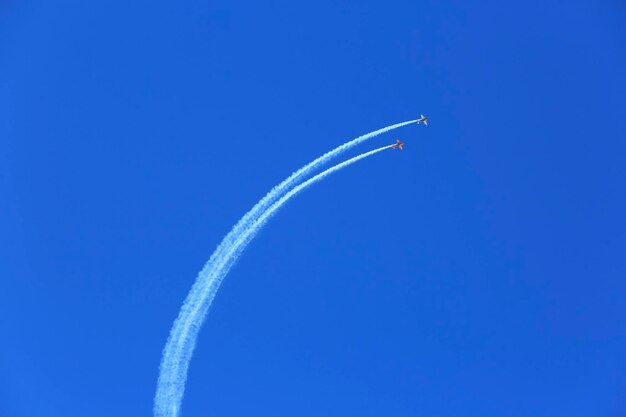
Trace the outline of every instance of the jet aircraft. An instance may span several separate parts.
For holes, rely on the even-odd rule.
[[[401,140],[397,139],[396,140],[396,145],[395,143],[392,147],[392,149],[398,149],[403,150],[404,143]]]

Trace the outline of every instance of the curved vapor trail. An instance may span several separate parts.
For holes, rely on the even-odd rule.
[[[410,121],[394,124],[363,135],[343,144],[321,156],[292,174],[285,180],[275,187],[264,197],[247,213],[243,216],[233,228],[224,238],[218,246],[198,276],[206,275],[207,271],[212,270],[212,265],[222,256],[224,252],[242,232],[247,227],[256,219],[278,198],[294,185],[336,156],[365,141],[386,132],[415,122],[415,119]],[[174,340],[182,340],[179,334],[180,326],[173,325],[163,355],[161,363],[161,370],[166,362],[171,362],[168,358],[173,355],[170,354],[179,348],[169,341]],[[184,309],[189,297],[188,296],[176,321],[180,322],[186,312]],[[198,277],[193,289],[201,284]]]
[[[226,235],[213,253],[203,269],[203,271],[211,269],[214,263],[242,232],[255,220],[279,197],[296,184],[332,159],[351,148],[360,144],[367,140],[384,133],[407,125],[416,122],[416,120],[410,120],[385,127],[363,135],[341,145],[319,157],[290,175],[289,177],[273,188],[250,210],[239,220],[230,232]],[[175,326],[171,329],[169,339],[181,339],[176,333],[179,329]],[[166,351],[163,352],[162,365],[165,360]],[[170,343],[167,343],[165,349],[167,349]]]
[[[154,413],[156,417],[177,417],[179,413],[189,364],[200,327],[205,318],[209,308],[224,278],[245,248],[267,222],[289,199],[310,186],[337,171],[370,156],[394,146],[388,145],[359,155],[338,164],[318,174],[293,188],[276,201],[253,221],[215,260],[212,264],[207,263],[199,275],[185,301],[171,332],[163,354],[154,405]]]

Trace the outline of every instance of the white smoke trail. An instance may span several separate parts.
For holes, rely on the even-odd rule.
[[[288,190],[303,179],[328,162],[342,153],[370,139],[387,132],[407,125],[416,122],[416,120],[411,120],[405,122],[394,124],[363,135],[343,144],[328,152],[296,171],[269,192],[250,210],[242,217],[228,234],[223,239],[209,259],[200,274],[211,269],[216,260],[223,255],[224,251],[232,245],[232,244],[250,224],[256,220],[273,202]],[[176,333],[179,329],[175,326],[171,329],[169,339],[182,340]],[[162,364],[166,360],[167,351],[163,352]],[[178,320],[180,319],[184,311],[181,310]],[[169,341],[165,349],[167,350],[170,345]]]
[[[170,417],[178,416],[183,395],[188,367],[200,327],[223,279],[248,244],[258,233],[267,222],[287,201],[300,192],[331,174],[360,160],[392,147],[394,145],[389,145],[359,155],[336,165],[318,174],[290,190],[267,209],[243,232],[214,264],[211,269],[203,269],[188,296],[174,325],[177,331],[173,331],[164,352],[155,400],[154,411],[156,417]],[[174,335],[178,336],[178,340],[174,340]]]

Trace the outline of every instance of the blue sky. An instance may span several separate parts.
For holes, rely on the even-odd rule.
[[[270,188],[300,166],[337,145],[374,129],[427,114],[431,125],[407,127],[366,144],[357,153],[403,138],[405,152],[384,152],[335,175],[296,198],[258,236],[225,281],[201,333],[191,366],[183,410],[184,416],[556,416],[623,416],[626,412],[626,257],[626,142],[626,17],[624,4],[617,1],[436,2],[432,1],[205,2],[85,2],[62,0],[57,2],[5,1],[0,6],[0,190],[0,416],[150,416],[161,352],[174,318],[197,273],[227,230]]]

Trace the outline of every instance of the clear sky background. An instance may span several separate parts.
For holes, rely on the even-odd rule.
[[[296,198],[268,224],[228,276],[203,327],[191,365],[183,416],[357,416],[361,417],[560,416],[625,416],[626,408],[626,7],[621,1],[325,1],[53,1],[4,0],[0,5],[0,413],[1,417],[150,416],[162,349],[182,302],[203,264],[235,221],[275,184],[316,156],[358,135],[426,113],[430,126],[409,126],[361,146],[355,154],[403,138],[405,152],[387,151],[335,175]]]

